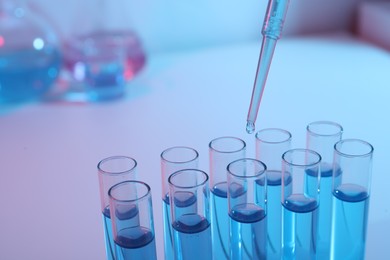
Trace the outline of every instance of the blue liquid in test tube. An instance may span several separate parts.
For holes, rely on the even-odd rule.
[[[169,194],[168,179],[171,174],[179,170],[184,169],[193,169],[197,168],[198,160],[198,152],[190,147],[176,146],[177,147],[172,147],[165,150],[161,153],[161,162],[162,184],[162,196],[164,231],[164,245],[165,259],[170,260],[174,259],[173,244],[173,233],[171,211]],[[191,203],[191,199],[189,199],[188,203]],[[186,200],[184,195],[182,199]],[[186,204],[185,200],[185,202],[181,204]]]
[[[284,153],[282,157],[282,173],[284,181],[286,174],[291,175],[291,183],[282,182],[282,202],[283,206],[282,225],[282,259],[303,259],[312,260],[317,259],[318,227],[319,199],[319,192],[320,170],[321,157],[317,152],[307,149],[292,149]]]
[[[155,243],[154,236],[153,232],[149,229],[145,227],[140,226],[140,219],[138,208],[136,205],[132,205],[132,207],[122,208],[123,209],[117,208],[116,213],[117,218],[123,221],[127,221],[127,225],[132,227],[119,230],[115,239],[115,254],[117,260],[136,259],[153,259],[156,255]]]
[[[230,136],[224,136],[212,140],[209,144],[209,158],[210,182],[211,220],[212,243],[213,249],[213,260],[227,260],[230,258],[229,242],[229,215],[227,193],[227,178],[226,169],[228,164],[234,161],[245,157],[246,147],[246,143],[242,140],[238,138]]]
[[[332,180],[337,187],[342,179],[340,178],[341,170],[337,164],[333,164],[333,158],[334,146],[342,137],[343,130],[342,126],[337,123],[329,121],[316,121],[307,125],[306,132],[306,148],[314,150],[321,155],[320,172],[320,185],[318,217],[319,225],[318,224],[317,259],[330,259],[331,230],[332,220],[332,202],[333,198],[332,191]],[[306,171],[307,191],[312,192],[311,196],[315,197],[318,179],[317,172],[313,172],[311,168]]]
[[[267,236],[267,220],[266,197],[267,180],[265,177],[266,166],[260,161],[254,159],[245,158],[234,161],[228,165],[228,196],[229,204],[230,244],[230,259],[244,260],[267,259],[267,250],[266,246]]]
[[[338,246],[332,248],[333,259],[364,259],[365,245],[365,235],[368,215],[369,201],[368,191],[363,187],[353,184],[343,184],[336,189],[333,194],[334,206],[334,225],[333,229],[337,231],[332,238],[334,244],[338,244]]]
[[[282,185],[281,157],[284,152],[290,149],[292,137],[291,133],[286,130],[278,128],[268,128],[260,130],[256,134],[256,158],[266,164],[267,168],[266,176],[267,180],[267,260],[281,260],[281,250],[282,244],[281,240],[282,212],[282,205],[281,201]],[[284,175],[284,184],[286,188],[291,188],[291,176],[287,171]],[[260,180],[256,183],[264,187],[264,182]],[[291,191],[286,191],[287,193],[291,193]]]
[[[174,259],[177,260],[212,260],[212,251],[211,230],[209,216],[209,198],[208,175],[202,171],[194,169],[184,169],[176,172],[171,175],[168,180],[169,183],[172,224],[173,231]]]
[[[201,216],[197,214],[185,214],[180,216],[177,220],[173,222],[173,231],[175,239],[178,243],[175,244],[176,255],[181,255],[176,260],[190,260],[207,259],[211,259],[211,233],[210,224],[208,220]]]
[[[302,195],[290,195],[285,201],[283,205],[283,231],[284,235],[283,240],[283,259],[316,259],[316,246],[317,232],[318,206],[317,202],[313,199],[308,198]]]
[[[231,254],[231,259],[266,259],[266,215],[264,209],[254,204],[242,204],[233,208],[229,213],[230,217],[231,245],[232,243]]]
[[[344,259],[363,260],[365,257],[365,250],[368,216],[370,192],[371,168],[372,164],[373,148],[370,144],[364,141],[356,139],[345,139],[336,143],[334,147],[334,164],[340,166],[340,173],[341,177],[338,182],[333,181],[332,193],[333,195],[333,208],[331,236],[330,259]],[[335,176],[333,172],[333,180]]]
[[[226,181],[221,183],[218,183],[212,188],[210,193],[211,205],[211,210],[212,222],[214,226],[216,235],[212,234],[217,238],[213,242],[213,259],[229,259],[229,229],[226,225],[229,221],[228,209],[227,192],[227,185]]]

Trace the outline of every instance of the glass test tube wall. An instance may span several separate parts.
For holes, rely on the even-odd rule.
[[[321,156],[317,153],[311,150],[303,149],[293,149],[284,153],[282,157],[282,203],[283,207],[282,222],[282,259],[316,259],[318,219],[319,191],[319,168],[321,160]],[[291,183],[284,180],[291,178]]]
[[[281,246],[282,248],[281,237],[282,209],[281,199],[282,179],[282,174],[281,170],[282,166],[282,157],[283,153],[290,149],[292,137],[291,133],[285,130],[276,128],[269,128],[261,130],[256,133],[256,158],[264,163],[267,167],[266,176],[267,174],[267,260],[277,259],[281,259]],[[286,187],[290,187],[291,177],[287,173],[284,182]]]
[[[124,181],[133,180],[137,179],[137,171],[136,173],[137,162],[132,158],[124,156],[114,156],[103,159],[97,164],[98,172],[101,206],[102,213],[105,239],[106,251],[106,256],[108,260],[115,260],[114,246],[114,242],[112,230],[112,223],[110,215],[109,199],[108,192],[110,188],[114,185]]]
[[[207,260],[212,260],[212,248],[209,209],[209,192],[208,175],[203,171],[195,169],[184,169],[174,173],[168,178],[170,191],[169,195],[171,208],[171,214],[173,231],[174,259],[179,260],[194,260],[198,259]]]
[[[333,165],[333,150],[335,143],[342,139],[343,127],[336,123],[328,121],[317,121],[309,124],[306,129],[306,148],[316,151],[321,155],[320,174],[320,202],[318,211],[319,217],[318,235],[317,256],[321,259],[330,259],[331,222],[332,218],[332,174],[334,177],[333,179],[337,186],[340,181],[340,169],[338,165]],[[314,181],[308,183],[315,186],[318,184]],[[312,172],[308,171],[308,175]]]
[[[227,165],[231,162],[245,157],[246,143],[241,139],[234,137],[220,137],[212,140],[209,144],[209,157],[210,179],[210,191],[211,223],[213,254],[213,259],[218,260],[229,259],[230,255],[229,244],[229,229],[227,228],[229,224],[227,192]]]
[[[266,223],[267,219],[266,200],[266,190],[267,180],[265,175],[266,167],[262,162],[255,159],[243,158],[230,163],[227,168],[228,170],[228,204],[230,220],[230,259],[241,260],[248,259],[266,259]]]
[[[194,169],[198,168],[198,164],[199,156],[198,152],[194,149],[189,147],[181,146],[177,146],[166,149],[162,152],[160,157],[161,159],[162,188],[163,215],[164,229],[164,240],[165,260],[174,259],[173,246],[173,231],[172,227],[171,214],[169,194],[169,188],[168,179],[171,174],[179,170],[186,169]],[[186,202],[193,203],[193,200],[190,199]]]
[[[372,145],[364,141],[356,139],[346,139],[336,143],[334,147],[334,162],[335,167],[340,167],[341,171],[339,180],[333,182],[333,214],[332,218],[331,259],[353,259],[355,260],[364,259],[365,253],[366,232],[367,228],[371,178],[371,173],[373,150]],[[338,178],[334,168],[333,179]]]
[[[157,260],[152,209],[152,197],[150,187],[145,183],[137,181],[125,181],[115,185],[109,190],[110,206],[110,214],[112,222],[113,231],[113,235],[115,243],[115,252],[116,260],[144,259],[151,260]]]

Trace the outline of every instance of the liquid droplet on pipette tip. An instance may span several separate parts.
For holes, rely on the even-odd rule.
[[[249,121],[247,121],[246,130],[246,131],[248,134],[252,134],[255,130],[255,124],[253,122]]]

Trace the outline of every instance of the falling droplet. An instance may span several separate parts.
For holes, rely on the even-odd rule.
[[[246,131],[248,134],[252,134],[255,130],[255,124],[253,122],[249,121],[247,121],[246,130]]]

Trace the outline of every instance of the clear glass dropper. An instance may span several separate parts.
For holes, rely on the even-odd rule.
[[[280,38],[282,32],[283,26],[289,3],[289,0],[269,0],[262,30],[263,38],[255,79],[249,110],[248,112],[246,130],[250,134],[255,131],[255,122],[257,117],[258,111],[265,86],[268,74],[277,40]]]

